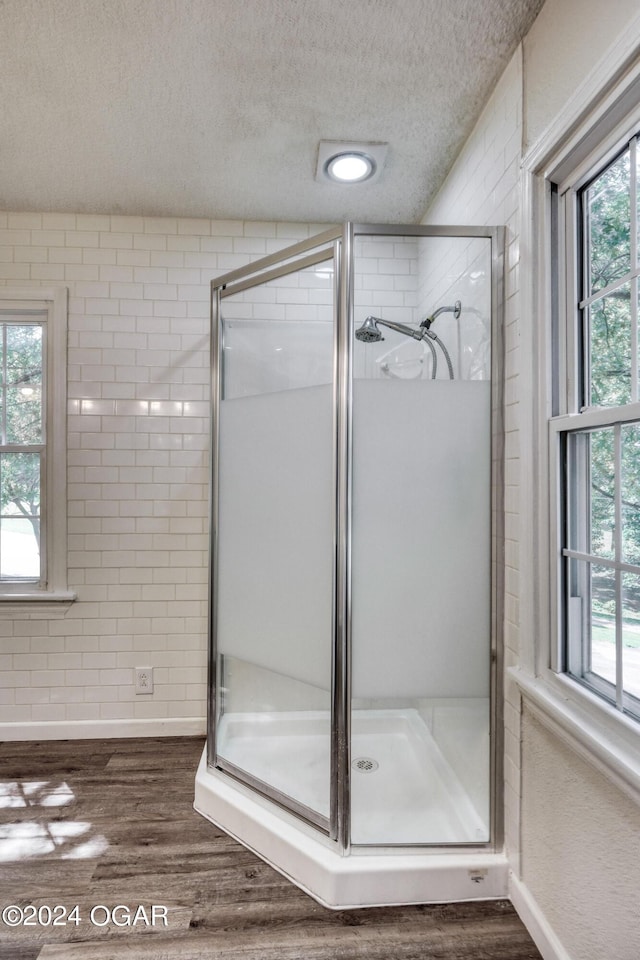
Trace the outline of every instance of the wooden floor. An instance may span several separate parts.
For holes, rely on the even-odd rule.
[[[227,960],[429,960],[532,960],[540,956],[508,901],[341,911],[326,910],[192,810],[194,777],[203,742],[198,738],[0,743],[0,909],[15,905],[0,921],[0,960]],[[151,906],[167,907],[167,927],[159,910],[152,926]],[[138,905],[143,907],[134,926],[118,926],[135,918]],[[31,920],[31,924],[9,927],[16,919]]]

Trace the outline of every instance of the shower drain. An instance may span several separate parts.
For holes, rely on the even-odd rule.
[[[354,759],[351,765],[354,770],[358,770],[362,772],[373,772],[378,769],[379,765],[378,762],[373,759],[365,757]]]

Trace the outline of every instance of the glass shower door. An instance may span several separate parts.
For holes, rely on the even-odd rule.
[[[334,403],[333,396],[334,296],[333,247],[326,248],[297,264],[288,264],[264,278],[223,289],[219,305],[218,372],[217,522],[215,555],[214,620],[216,659],[216,764],[320,827],[329,830],[330,807],[334,490]]]

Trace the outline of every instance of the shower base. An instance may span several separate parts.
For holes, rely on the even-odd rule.
[[[195,809],[246,845],[326,906],[335,908],[506,897],[507,865],[503,855],[452,848],[395,847],[391,844],[477,844],[487,841],[488,829],[416,710],[363,710],[353,713],[351,758],[352,844],[349,856],[340,856],[335,844],[317,830],[220,771],[208,769],[204,754],[196,780]],[[329,810],[329,721],[326,713],[232,714],[222,718],[219,741],[224,759],[327,817]]]

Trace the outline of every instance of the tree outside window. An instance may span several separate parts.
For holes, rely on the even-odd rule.
[[[640,715],[640,415],[633,409],[639,400],[638,295],[638,205],[636,145],[635,139],[579,192],[580,301],[578,307],[582,384],[580,401],[581,425],[566,432],[567,508],[564,555],[567,559],[567,651],[569,672],[590,685],[621,708]],[[611,411],[611,416],[601,416],[603,408]]]
[[[42,577],[40,550],[40,518],[42,463],[44,444],[43,397],[44,343],[42,322],[8,320],[0,323],[1,416],[0,435],[0,581],[22,580],[39,581]]]

